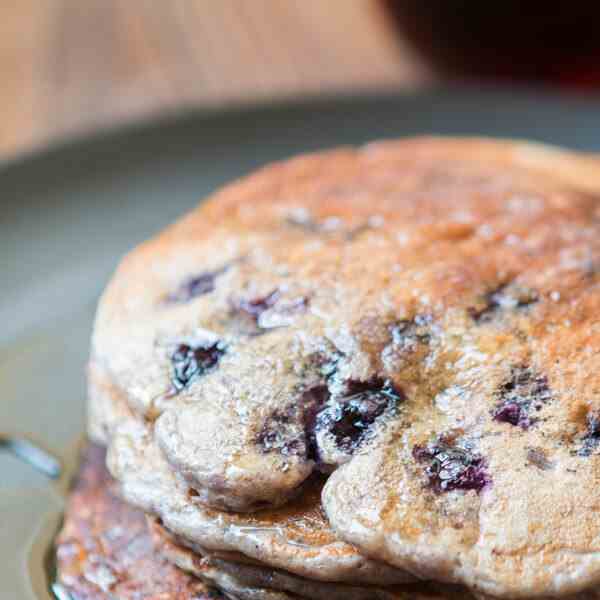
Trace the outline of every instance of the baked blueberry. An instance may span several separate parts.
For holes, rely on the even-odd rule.
[[[204,374],[217,365],[221,357],[225,352],[225,346],[221,341],[213,342],[192,344],[184,343],[178,345],[171,356],[171,361],[173,369],[172,384],[175,390],[179,391],[186,387],[194,378]]]
[[[427,463],[426,474],[429,484],[437,493],[455,490],[473,490],[479,493],[492,482],[487,472],[485,460],[471,449],[468,443],[458,441],[448,442],[439,440],[424,446],[416,445],[413,449],[413,456],[419,463]]]

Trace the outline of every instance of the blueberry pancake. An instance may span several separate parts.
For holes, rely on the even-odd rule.
[[[156,552],[142,512],[134,509],[121,500],[115,493],[114,485],[105,467],[105,449],[96,445],[89,445],[83,451],[80,469],[69,499],[62,530],[56,542],[57,558],[57,589],[63,598],[75,600],[110,600],[116,598],[120,600],[159,600],[170,598],[181,600],[217,600],[224,597],[213,589],[208,587],[198,579],[182,572]]]
[[[252,587],[247,577],[242,581],[231,573],[232,569],[218,570],[224,561],[218,561],[218,565],[188,552],[179,551],[176,561],[167,559],[169,546],[175,547],[165,533],[158,539],[159,525],[152,522],[148,528],[144,514],[125,503],[118,495],[116,486],[105,467],[105,450],[100,446],[92,444],[83,448],[81,464],[69,501],[62,530],[57,540],[57,597],[75,600],[168,600],[218,600],[226,597],[235,600],[289,600],[295,597],[277,591]],[[193,567],[193,576],[174,566],[185,557],[189,562],[188,567]],[[171,557],[176,558],[172,549]]]
[[[105,449],[91,443],[83,449],[81,465],[69,499],[62,531],[57,539],[57,566],[56,589],[59,597],[77,600],[141,599],[216,600],[224,597],[214,587],[220,587],[231,600],[289,600],[295,598],[351,598],[353,588],[343,585],[344,595],[339,595],[340,587],[311,582],[281,571],[269,571],[255,563],[245,563],[242,556],[222,553],[212,555],[208,560],[177,544],[158,522],[151,520],[147,529],[143,513],[124,503],[116,492],[117,487],[105,467]],[[395,600],[469,600],[473,597],[462,589],[430,584],[416,584],[393,588],[391,598]],[[286,588],[300,592],[299,596],[287,593]],[[595,596],[582,596],[576,600],[592,600]]]
[[[363,587],[317,582],[301,578],[282,571],[277,571],[260,566],[234,562],[208,556],[200,557],[173,538],[157,521],[150,521],[149,526],[157,551],[185,571],[205,580],[213,582],[218,581],[218,587],[224,588],[222,582],[228,577],[229,589],[245,591],[257,600],[288,600],[294,598],[305,598],[309,600],[475,600],[473,596],[463,588],[426,583],[422,583],[384,588],[372,587]]]
[[[219,568],[225,561],[212,559],[209,555],[202,555],[196,554],[186,548],[177,545],[174,539],[157,521],[149,520],[148,525],[156,551],[162,558],[168,561],[184,572],[219,589],[230,597],[236,600],[292,600],[296,597],[284,592],[255,584],[239,577],[239,572],[245,570],[245,566],[227,562],[234,568],[223,570]]]
[[[587,222],[590,194],[573,192],[561,181],[573,175],[554,154],[535,147],[484,142],[417,140],[304,157],[264,169],[248,179],[225,188],[203,206],[125,258],[100,302],[92,344],[92,364],[105,371],[136,413],[156,422],[157,439],[174,469],[183,474],[205,503],[220,509],[248,511],[285,502],[314,469],[330,471],[349,459],[356,446],[376,437],[388,415],[396,412],[410,387],[421,388],[415,366],[395,348],[407,343],[422,360],[427,351],[425,327],[436,292],[450,306],[484,310],[486,295],[503,292],[526,296],[529,290],[507,289],[527,262],[535,260],[525,247],[501,242],[538,226],[537,237],[552,233],[556,220],[569,220],[560,204],[576,196],[570,212]],[[368,427],[351,435],[333,424],[342,405],[350,414],[368,412]],[[571,157],[563,159],[587,181],[594,168]],[[561,175],[560,191],[550,173],[539,172],[542,164]],[[555,209],[551,217],[540,193],[554,198]],[[574,253],[586,240],[570,241]]]
[[[597,159],[526,143],[422,138],[305,156],[268,167],[220,191],[205,204],[124,259],[100,302],[93,338],[90,368],[108,382],[104,391],[90,380],[92,432],[110,445],[111,468],[129,499],[160,515],[170,531],[206,546],[204,528],[209,520],[258,518],[301,501],[316,477],[328,478],[322,493],[323,510],[338,539],[362,566],[468,586],[478,593],[512,598],[568,595],[600,583],[600,491],[597,485],[600,463],[600,315],[600,173]],[[236,532],[236,543],[225,549],[249,555],[255,531],[228,525],[223,529]],[[305,553],[287,554],[285,569],[316,579]],[[141,484],[135,471],[160,463],[166,487]],[[121,432],[118,409],[130,414],[142,433]],[[341,581],[360,581],[361,568],[343,567]],[[256,558],[278,569],[269,552]],[[150,448],[138,453],[127,436]],[[116,409],[115,397],[127,407]]]
[[[383,585],[399,584],[416,581],[412,575],[388,565],[367,559],[352,546],[335,538],[325,518],[320,504],[321,478],[315,477],[309,480],[297,498],[284,507],[247,514],[220,512],[204,506],[190,490],[184,481],[173,474],[146,426],[132,420],[124,421],[114,434],[107,461],[109,469],[119,483],[120,493],[125,500],[147,512],[160,518],[165,528],[200,553],[237,553],[247,562],[285,570],[300,576],[321,581]]]

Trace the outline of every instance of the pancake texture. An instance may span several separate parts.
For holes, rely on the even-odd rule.
[[[144,599],[149,600],[217,600],[223,596],[214,588],[219,587],[227,597],[233,600],[291,600],[295,598],[313,598],[330,600],[360,598],[395,600],[474,600],[474,596],[462,588],[431,584],[416,584],[392,587],[388,591],[375,589],[371,596],[364,589],[312,582],[282,571],[273,571],[257,563],[244,562],[243,555],[191,551],[184,546],[155,519],[150,519],[121,500],[116,493],[117,487],[105,467],[105,449],[95,444],[89,444],[82,451],[80,469],[71,491],[63,528],[56,541],[57,561],[57,581],[63,593],[74,600]],[[583,593],[568,600],[594,600],[598,595]],[[488,600],[479,594],[476,600]],[[298,595],[285,590],[294,590]]]
[[[226,561],[208,555],[202,558],[177,542],[158,522],[152,521],[149,526],[158,551],[166,558],[187,572],[194,574],[200,578],[208,580],[205,564],[213,565],[217,574],[222,578],[229,577],[236,582],[237,590],[247,590],[258,600],[286,600],[294,598],[304,598],[312,600],[476,600],[465,588],[427,583],[422,583],[384,588],[348,586],[317,582],[299,578],[281,571],[275,571],[261,567]]]
[[[170,598],[181,600],[217,600],[223,597],[220,593],[176,568],[156,552],[142,512],[134,509],[120,499],[115,493],[115,486],[105,466],[105,450],[100,446],[91,444],[84,449],[79,473],[72,489],[65,515],[63,527],[56,541],[57,573],[56,581],[73,600],[110,600],[116,598],[120,600],[159,600]]]
[[[120,483],[120,493],[130,503],[159,518],[168,531],[187,542],[192,549],[199,549],[199,553],[210,552],[240,553],[248,562],[285,570],[303,577],[322,581],[387,585],[415,581],[414,576],[385,564],[367,559],[352,546],[338,539],[331,530],[321,508],[320,495],[322,483],[318,478],[308,482],[302,494],[284,507],[248,514],[220,512],[206,507],[197,501],[183,482],[174,476],[147,428],[135,420],[122,423],[113,439],[107,462],[110,470]]]
[[[109,466],[127,500],[160,517],[166,529],[190,546],[241,554],[264,565],[323,582],[393,585],[419,578],[466,586],[476,593],[508,598],[556,597],[579,593],[600,583],[600,162],[595,158],[528,143],[471,139],[418,138],[304,156],[268,167],[221,190],[192,213],[125,257],[100,301],[93,337],[90,364],[90,435],[109,446]]]
[[[149,525],[157,550],[166,558],[187,572],[191,573],[210,582],[210,572],[207,576],[207,565],[211,565],[217,574],[213,581],[218,581],[217,577],[228,577],[235,581],[238,590],[250,590],[258,600],[266,599],[286,600],[299,597],[316,600],[474,600],[473,596],[463,588],[425,583],[398,586],[380,587],[362,587],[319,582],[298,577],[283,571],[278,571],[259,565],[251,565],[228,560],[224,560],[204,552],[200,555],[193,552],[167,532],[158,521],[152,520]]]

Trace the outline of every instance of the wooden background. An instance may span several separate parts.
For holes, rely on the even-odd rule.
[[[0,72],[3,78],[0,99],[0,160],[65,137],[130,120],[196,106],[218,105],[355,90],[362,91],[421,85],[431,77],[429,70],[402,40],[378,0],[4,0],[0,22]]]

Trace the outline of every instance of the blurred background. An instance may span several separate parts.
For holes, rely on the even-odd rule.
[[[515,81],[590,90],[600,83],[600,37],[598,33],[600,2],[580,0],[561,2],[507,0],[484,2],[470,0],[136,0],[5,0],[0,21],[0,69],[3,77],[0,98],[0,161],[73,135],[189,109],[323,95],[414,89],[446,80]]]

